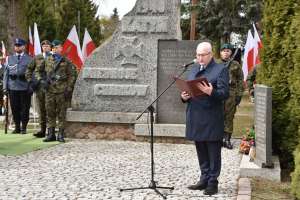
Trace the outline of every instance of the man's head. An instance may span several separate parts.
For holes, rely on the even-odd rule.
[[[201,65],[207,66],[209,64],[213,57],[212,49],[212,45],[208,42],[203,42],[199,43],[197,47],[196,54],[197,62]]]
[[[229,60],[232,54],[233,46],[231,44],[227,43],[226,43],[222,45],[220,51],[220,55],[222,60],[226,61]]]
[[[25,49],[26,41],[20,38],[16,38],[14,42],[14,49],[16,53],[20,53],[24,52]]]
[[[53,40],[52,45],[53,46],[52,49],[53,53],[58,54],[60,54],[61,55],[63,50],[62,43],[62,41],[58,40]]]
[[[45,53],[52,51],[51,50],[51,42],[49,40],[45,40],[41,42],[42,51]]]

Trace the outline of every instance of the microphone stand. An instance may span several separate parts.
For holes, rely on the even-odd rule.
[[[151,140],[150,140],[151,168],[151,178],[150,183],[148,187],[138,187],[132,188],[120,189],[121,193],[123,191],[143,189],[152,189],[159,195],[164,199],[167,199],[166,195],[162,194],[158,189],[165,189],[174,190],[174,187],[165,187],[157,186],[157,181],[154,180],[155,171],[154,168],[154,149],[153,145],[154,141],[153,130],[154,117],[153,112],[154,114],[154,109],[153,104],[170,88],[176,81],[176,79],[174,79],[166,88],[153,102],[149,104],[146,108],[136,119],[137,120],[148,110],[150,114],[150,136]],[[188,63],[190,64],[183,65],[184,69],[177,77],[180,77],[187,69],[189,65],[194,64],[192,63]]]

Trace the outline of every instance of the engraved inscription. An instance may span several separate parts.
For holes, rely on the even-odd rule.
[[[140,14],[161,14],[165,12],[165,1],[163,0],[145,0],[138,4],[137,7],[137,13]]]
[[[137,73],[138,75],[137,69],[129,69],[111,68],[84,68],[82,77],[86,79],[127,79],[132,80],[137,79]]]
[[[149,17],[143,16],[131,17],[127,16],[122,19],[122,32],[125,33],[167,33],[168,31],[168,18],[166,17],[159,17],[153,16]]]
[[[130,64],[137,65],[138,61],[142,59],[143,59],[143,50],[144,46],[143,43],[141,43],[137,37],[122,37],[121,40],[122,45],[115,53],[115,59],[118,60],[122,60],[121,65],[126,65]]]
[[[256,142],[257,156],[255,162],[260,165],[262,163],[271,164],[272,148],[271,140],[272,135],[271,128],[271,97],[272,99],[271,89],[264,86],[257,86],[255,89],[255,130],[256,136],[255,140]]]
[[[121,84],[123,85],[117,84],[96,84],[94,87],[94,95],[111,96],[146,96],[149,85],[131,85]]]

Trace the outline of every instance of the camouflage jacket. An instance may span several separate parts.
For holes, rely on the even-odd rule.
[[[43,68],[45,64],[45,59],[43,55],[44,54],[40,54],[36,56],[35,56],[31,62],[28,66],[28,68],[26,70],[25,76],[27,81],[29,82],[32,81],[37,81],[36,78],[36,73],[37,73],[36,69],[41,68]]]
[[[75,67],[74,66],[66,57],[62,56],[62,57],[58,64],[53,55],[50,55],[45,61],[45,65],[43,66],[36,66],[36,78],[38,81],[43,80],[49,83],[49,87],[47,91],[47,92],[54,93],[62,93],[66,90],[71,92],[76,78],[74,75],[77,72],[74,72]]]
[[[241,66],[238,62],[233,60],[229,65],[228,67],[230,80],[229,79],[230,96],[242,96],[243,94],[244,89],[243,84],[243,72]],[[223,61],[223,63],[226,67],[227,64],[228,63]]]

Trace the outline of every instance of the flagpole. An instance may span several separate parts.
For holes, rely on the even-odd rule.
[[[78,10],[78,32],[79,42],[80,40],[80,10]]]

